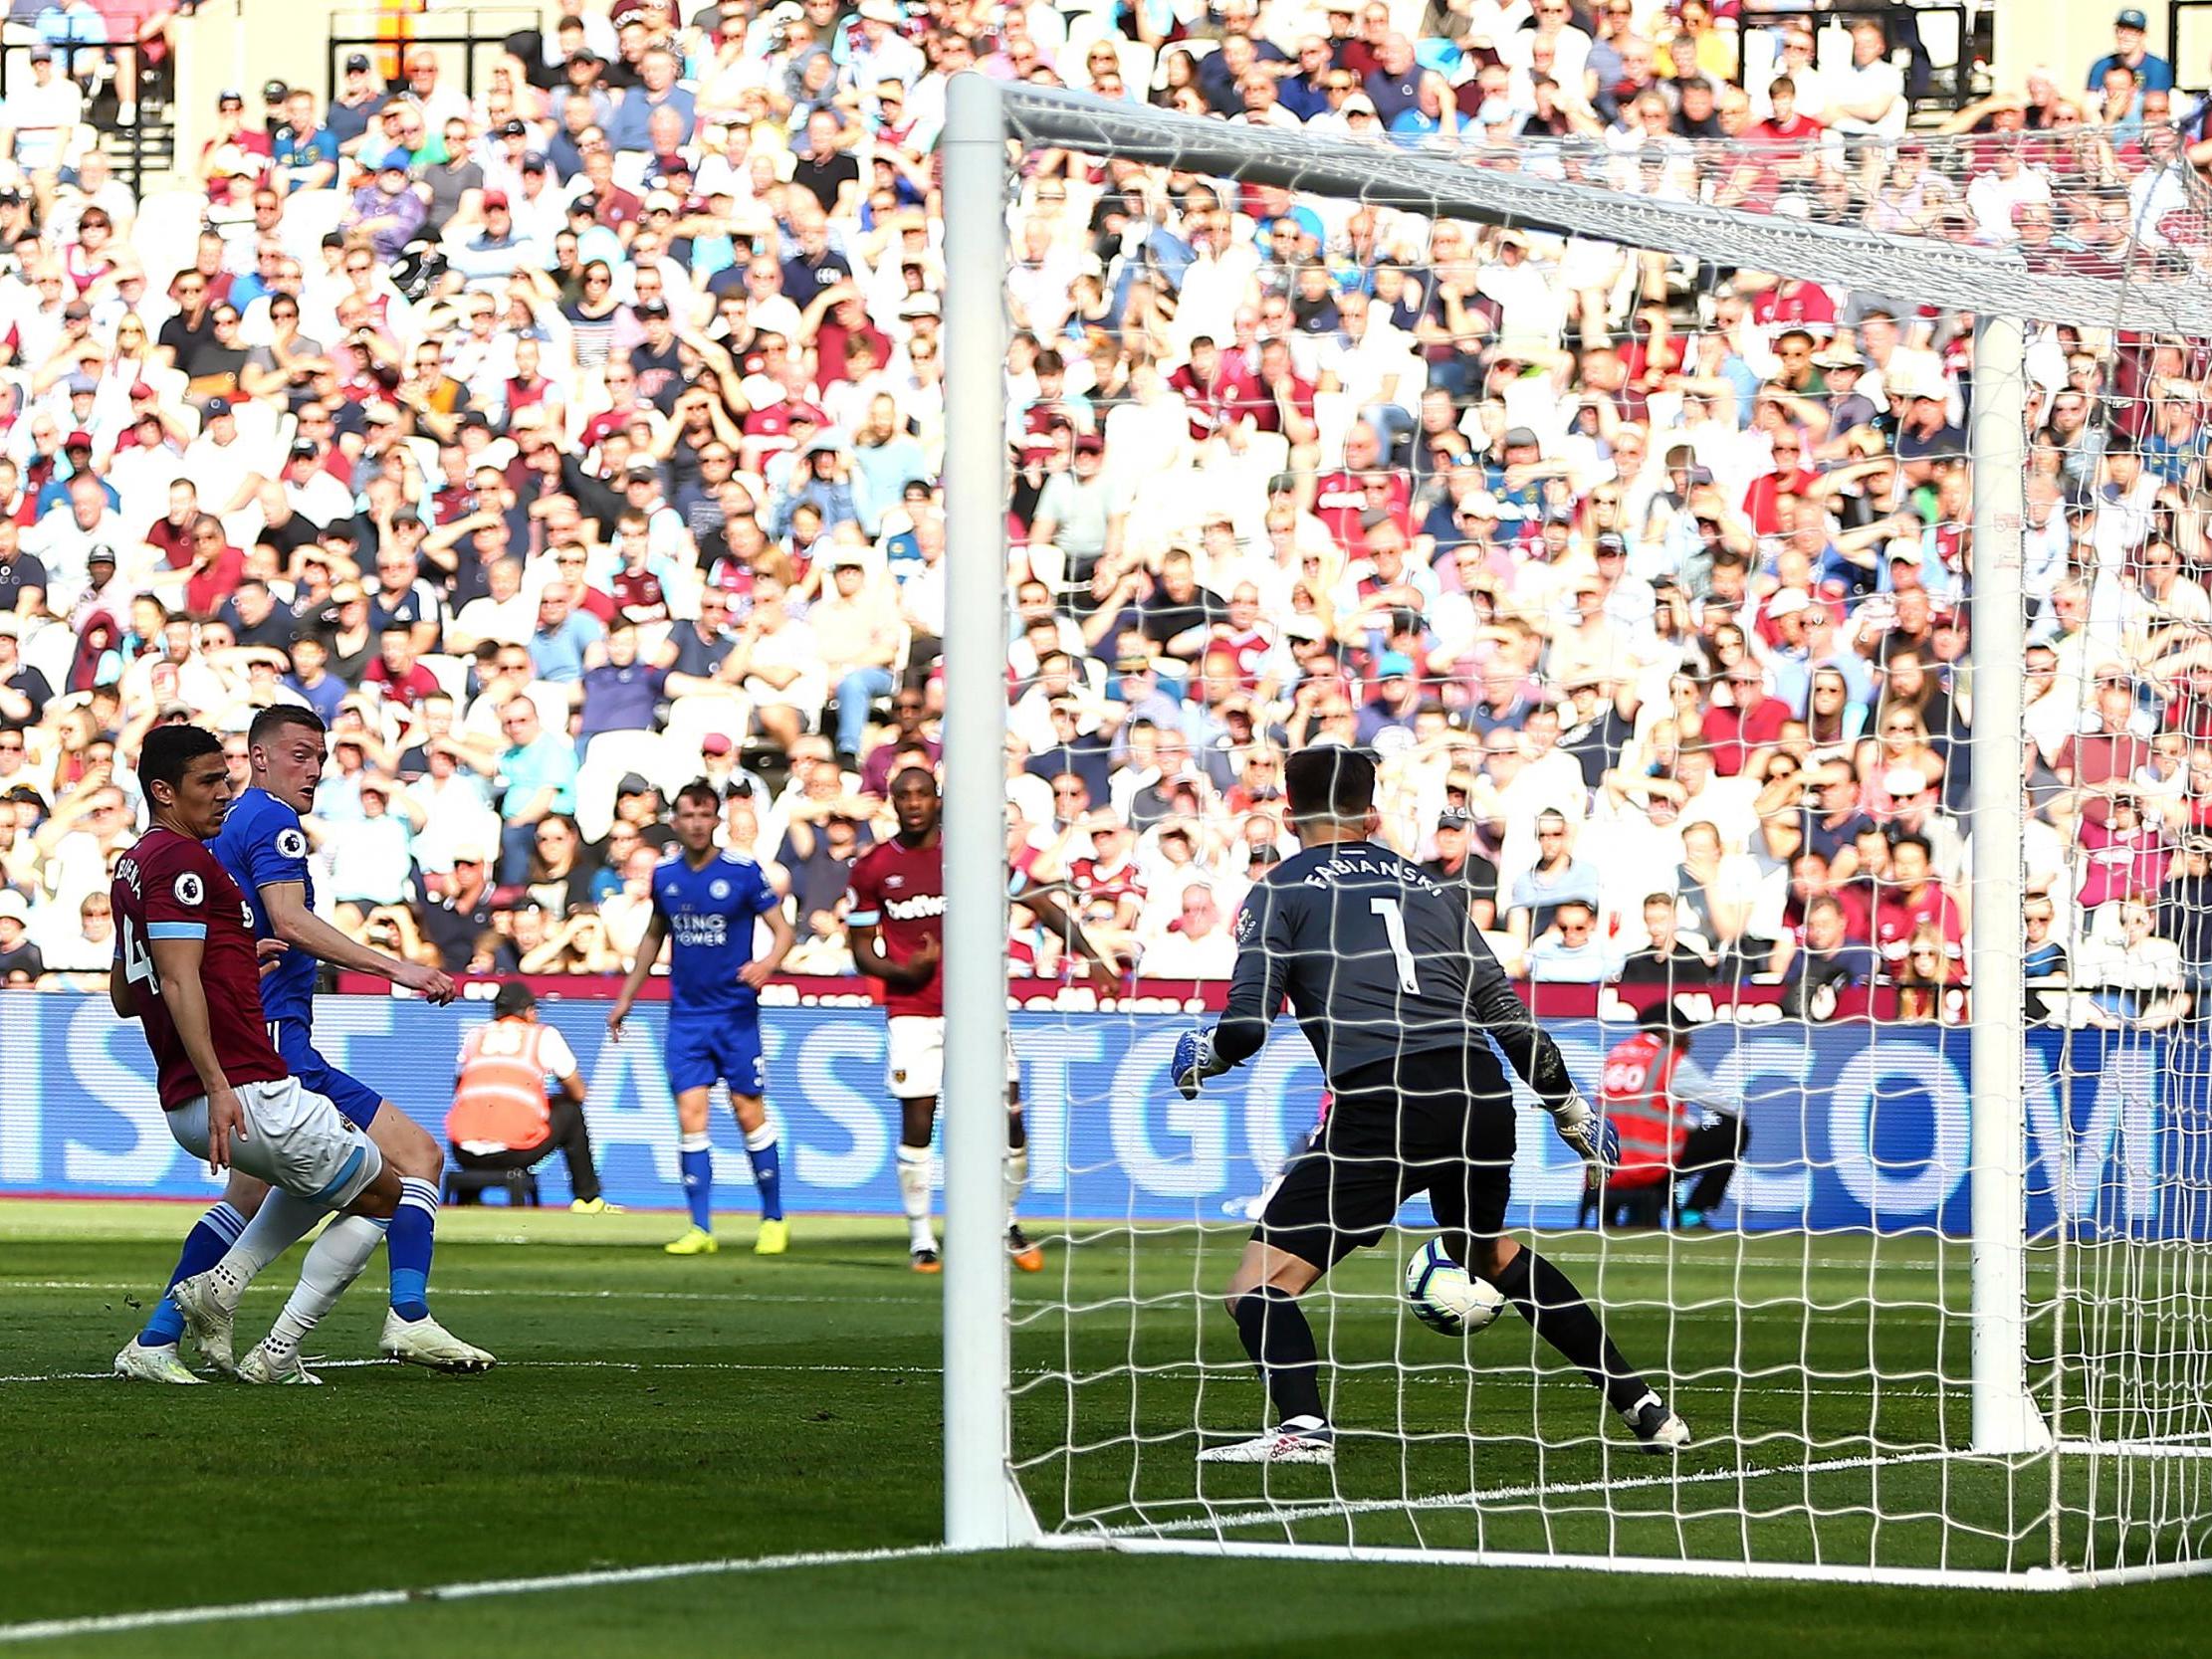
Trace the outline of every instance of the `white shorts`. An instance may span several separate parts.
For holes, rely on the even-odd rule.
[[[333,1210],[342,1210],[379,1176],[383,1164],[377,1147],[363,1132],[343,1118],[330,1099],[305,1088],[296,1078],[240,1085],[234,1089],[246,1116],[246,1135],[231,1137],[231,1158],[235,1167],[299,1197]],[[207,1100],[203,1095],[166,1115],[172,1137],[186,1149],[204,1160],[209,1146]]]
[[[894,1097],[903,1100],[941,1096],[944,1061],[945,1020],[942,1016],[893,1016],[888,1019],[887,1062],[887,1086]],[[1019,1075],[1009,1036],[1005,1056],[1005,1080],[1009,1090],[1018,1086]]]

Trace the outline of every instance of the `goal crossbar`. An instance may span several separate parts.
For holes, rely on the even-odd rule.
[[[2158,331],[2212,332],[2212,288],[2191,279],[2122,281],[2035,272],[2001,254],[1932,238],[1909,238],[1692,202],[1659,201],[1590,183],[1573,183],[1485,165],[1480,150],[1404,146],[1304,133],[1288,146],[1279,130],[1200,118],[1075,92],[1023,84],[997,89],[1006,130],[1027,146],[1066,148],[1325,195],[1340,195],[1420,214],[1455,216],[1555,235],[1596,239],[1671,255],[1910,297],[1919,303],[1989,314]]]

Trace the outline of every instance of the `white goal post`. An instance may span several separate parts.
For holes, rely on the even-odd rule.
[[[1971,930],[1969,1197],[1970,1414],[1937,1445],[1824,1457],[1808,1433],[1801,1468],[1742,1458],[1679,1480],[1733,1488],[1746,1518],[1763,1514],[1771,1491],[1847,1472],[1932,1465],[1948,1507],[1953,1473],[2007,1518],[1988,1525],[2015,1543],[1998,1565],[1956,1562],[1940,1543],[1922,1560],[1755,1546],[1750,1521],[1718,1547],[1651,1466],[1558,1491],[1596,1491],[1605,1525],[1553,1539],[1546,1497],[1499,1488],[1500,1515],[1534,1504],[1546,1523],[1533,1548],[1524,1532],[1485,1532],[1487,1492],[1423,1495],[1404,1478],[1386,1501],[1332,1483],[1305,1502],[1287,1485],[1244,1502],[1190,1499],[1178,1520],[1136,1490],[1114,1523],[1033,1517],[1016,1448],[1008,1271],[1002,1248],[1003,1051],[1007,1040],[1005,668],[1007,598],[1006,293],[1008,148],[1056,148],[1467,222],[1609,241],[1633,249],[1901,295],[1975,315],[1971,354],[1973,664],[1971,877],[1977,917],[2021,915],[2028,853],[2020,774],[2029,599],[2023,584],[2029,324],[2058,317],[2109,328],[2212,337],[2212,283],[2138,283],[2044,271],[1942,239],[1907,239],[1481,167],[1441,148],[1401,148],[1209,120],[970,73],[953,79],[941,142],[945,264],[947,610],[945,672],[947,1064],[944,1089],[946,1543],[959,1550],[1043,1544],[1569,1566],[1919,1583],[2055,1587],[2212,1568],[2212,1467],[2204,1434],[2156,1426],[2120,1446],[2093,1410],[2086,1436],[2057,1435],[2068,1367],[2041,1393],[2030,1377],[2036,1308],[2067,1295],[2071,1234],[2058,1229],[2060,1292],[2030,1294],[2030,1096],[2038,1089],[2022,951],[2008,927]],[[2161,1467],[2155,1547],[2101,1546],[2103,1527],[2129,1537],[2138,1457]],[[1611,1524],[1614,1492],[1654,1495],[1674,1541],[1655,1550]],[[2183,1238],[2173,1301],[2181,1321],[2202,1319],[2204,1244]],[[1474,1509],[1475,1531],[1433,1542],[1422,1519],[1431,1504]],[[2048,1549],[2020,1551],[2015,1506],[2048,1518]],[[1409,1529],[1368,1542],[1343,1519],[1371,1508]],[[1220,1323],[1211,1284],[1185,1297],[1188,1324]],[[2203,1363],[2194,1326],[2172,1341],[2176,1375]],[[1171,1367],[1139,1360],[1132,1327],[1128,1387]],[[1938,1317],[1944,1308],[1944,1240],[1931,1242]],[[1134,1253],[1142,1232],[1133,1220],[1120,1242]],[[1064,1384],[1072,1435],[1077,1378]],[[1068,1292],[1051,1317],[1078,1317]]]

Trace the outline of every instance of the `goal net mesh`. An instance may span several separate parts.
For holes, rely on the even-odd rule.
[[[1024,1222],[1053,1241],[1046,1274],[1012,1284],[1011,1468],[1047,1536],[1144,1548],[1303,1548],[1923,1577],[2189,1568],[2212,1553],[2212,1163],[2203,976],[2212,953],[2212,645],[2204,400],[2212,356],[2208,198],[2169,130],[1798,137],[1768,101],[1718,110],[1726,139],[1676,137],[1664,109],[1598,137],[1475,120],[1457,137],[1387,135],[1357,109],[1294,127],[1212,120],[1025,84],[1006,88],[1006,199],[947,205],[1006,220],[1010,845],[1140,976],[1119,1001],[1070,1013],[1069,963],[1016,901],[1008,959],[1031,1153]],[[1421,1197],[1306,1296],[1337,1452],[1331,1467],[1201,1465],[1201,1447],[1257,1433],[1269,1409],[1221,1298],[1267,1191],[1326,1110],[1321,1072],[1287,1016],[1260,1057],[1185,1104],[1166,1070],[1176,1037],[1218,1009],[1247,889],[1295,849],[1280,797],[1283,757],[1317,741],[1361,744],[1381,760],[1381,839],[1464,899],[1592,1101],[1650,1127],[1654,1016],[1671,1013],[1687,1047],[1658,1155],[1598,1189],[1523,1093],[1507,1228],[1563,1268],[1695,1436],[1688,1452],[1655,1461],[1590,1385],[1511,1311],[1471,1337],[1442,1337],[1415,1317],[1404,1270],[1437,1229]],[[2021,617],[1998,624],[1976,601],[1974,317],[2022,318]],[[2018,1257],[2035,1450],[1976,1452],[1974,1258]],[[1971,1216],[1974,1027],[1994,1024],[2024,1051],[2026,1200],[1994,1235]],[[1973,770],[2020,755],[2020,916],[1977,906]],[[1990,928],[2023,956],[2023,1007],[1978,998],[1969,963]],[[2022,728],[1975,742],[1975,690],[2021,683]]]

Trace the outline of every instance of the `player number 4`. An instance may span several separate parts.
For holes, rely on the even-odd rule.
[[[150,955],[138,938],[136,929],[129,919],[123,917],[119,930],[119,944],[124,965],[126,982],[135,984],[143,983],[150,989],[157,989],[157,981]]]
[[[1419,991],[1415,958],[1410,946],[1405,928],[1402,906],[1398,900],[1379,898],[1371,901],[1371,912],[1381,918],[1397,964],[1400,990],[1410,993]]]

